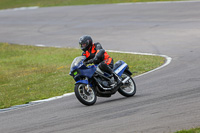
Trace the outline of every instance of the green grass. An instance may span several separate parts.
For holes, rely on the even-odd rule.
[[[37,6],[41,7],[56,6],[63,6],[76,5],[80,5],[97,4],[104,4],[119,3],[136,2],[141,2],[158,1],[176,1],[174,0],[0,0],[0,9],[4,9],[13,8],[22,7]]]
[[[41,47],[29,46],[17,45],[13,45],[5,43],[0,43],[0,104],[0,108],[6,108],[15,105],[24,104],[36,100],[49,98],[55,96],[61,95],[66,93],[73,92],[74,86],[74,81],[72,77],[68,75],[70,69],[71,63],[74,58],[81,55],[82,51],[78,49],[64,48],[57,48],[47,47],[49,48]],[[114,53],[108,52],[113,57],[115,62],[118,60],[123,60],[128,63],[131,71],[136,75],[146,72],[155,68],[163,64],[165,60],[163,57],[155,56],[136,55],[130,54],[124,54]]]
[[[185,130],[174,132],[177,133],[200,133],[200,128],[194,128],[189,130]]]

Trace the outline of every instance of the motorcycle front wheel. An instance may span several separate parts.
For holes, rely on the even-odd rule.
[[[89,106],[95,104],[95,103],[97,99],[97,97],[95,91],[90,86],[88,89],[86,84],[84,84],[78,83],[80,84],[76,84],[74,90],[76,97],[82,104]]]
[[[122,80],[123,80],[128,77],[130,77],[130,79],[123,85],[118,89],[118,92],[122,95],[128,97],[134,96],[136,92],[136,85],[133,79],[129,74],[125,73],[123,73],[122,76]]]

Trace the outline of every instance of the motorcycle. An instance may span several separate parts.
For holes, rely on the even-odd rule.
[[[118,91],[120,94],[126,97],[130,97],[135,95],[136,91],[136,85],[132,77],[131,78],[132,73],[131,73],[127,64],[123,61],[118,61],[114,64],[113,71],[120,77],[122,82],[120,85],[116,86],[111,86],[111,83],[116,82],[114,78],[111,78],[111,75],[105,72],[103,72],[99,69],[98,65],[89,65],[84,62],[86,58],[85,56],[79,56],[74,59],[71,65],[70,72],[69,74],[73,77],[76,82],[75,84],[74,91],[77,99],[83,104],[88,106],[92,105],[96,103],[97,97],[110,97]]]

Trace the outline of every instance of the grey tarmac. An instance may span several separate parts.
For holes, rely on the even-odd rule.
[[[98,98],[97,103],[93,106],[87,107],[78,102],[74,95],[51,101],[39,104],[35,104],[17,109],[3,112],[0,113],[0,132],[3,133],[82,133],[144,133],[168,133],[183,129],[189,129],[200,125],[200,47],[200,1],[186,1],[187,2],[140,3],[96,5],[55,7],[34,9],[26,10],[12,10],[0,11],[0,42],[15,43],[25,45],[41,45],[57,47],[71,47],[78,48],[78,41],[80,36],[87,34],[91,35],[95,41],[100,42],[105,49],[112,50],[135,52],[139,52],[168,55],[172,57],[172,61],[168,66],[151,73],[135,78],[137,86],[137,92],[135,96],[131,98],[126,98],[117,93],[110,98]]]

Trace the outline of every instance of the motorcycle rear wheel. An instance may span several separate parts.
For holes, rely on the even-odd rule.
[[[94,92],[93,88],[90,87],[88,92],[87,89],[88,91],[87,86],[88,85],[84,84],[78,83],[80,84],[76,84],[74,88],[74,91],[77,98],[81,103],[88,106],[92,105],[96,103],[97,97],[95,91]]]
[[[123,85],[118,89],[118,92],[122,95],[126,97],[130,97],[135,95],[136,91],[136,85],[133,79],[130,75],[125,72],[125,73],[122,74],[122,80],[128,77],[130,77],[130,79]]]

